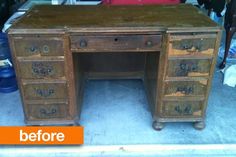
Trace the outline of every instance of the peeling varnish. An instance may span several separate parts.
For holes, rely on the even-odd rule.
[[[204,51],[200,51],[196,50],[195,46],[194,48],[193,46],[192,49],[188,49],[193,52],[189,52],[186,50],[182,50],[174,49],[172,44],[169,44],[169,54],[170,56],[175,55],[199,55],[201,54],[206,55],[213,56],[214,50],[215,49],[209,49]]]
[[[187,95],[181,92],[176,92],[174,93],[168,94],[165,96],[184,96]]]
[[[209,73],[205,73],[195,72],[189,72],[188,75],[189,77],[194,76],[209,76]]]
[[[192,113],[194,114],[192,115],[197,116],[201,116],[202,115],[202,111],[200,110]]]
[[[205,85],[207,85],[208,80],[200,80],[199,83]]]

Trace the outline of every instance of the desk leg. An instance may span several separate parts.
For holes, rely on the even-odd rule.
[[[156,131],[161,131],[164,127],[164,123],[156,121],[154,121],[152,125],[153,129],[158,130]]]
[[[198,121],[200,122],[195,122],[193,126],[196,130],[203,130],[205,127],[205,121]]]
[[[228,55],[229,50],[232,38],[236,30],[235,28],[232,29],[231,27],[230,29],[226,29],[226,35],[225,50],[224,57],[222,62],[219,67],[221,69],[225,68],[226,63],[226,59]]]

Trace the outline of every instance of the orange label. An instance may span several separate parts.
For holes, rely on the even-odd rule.
[[[10,145],[8,144],[27,145],[72,145],[83,144],[84,140],[83,131],[83,127],[71,126],[63,126],[57,127],[59,126],[41,127],[36,127],[32,126],[34,127],[0,127],[0,144],[5,144]]]

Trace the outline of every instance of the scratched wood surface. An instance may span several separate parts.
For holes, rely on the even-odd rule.
[[[12,28],[17,29],[21,28],[26,29],[35,29],[40,28],[53,29],[63,29],[85,27],[85,28],[106,27],[172,27],[212,27],[216,27],[217,25],[192,5],[183,5],[155,5],[133,6],[46,6],[38,6],[34,7],[31,11],[26,14],[23,19],[16,23]]]

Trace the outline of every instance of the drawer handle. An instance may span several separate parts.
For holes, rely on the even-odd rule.
[[[178,66],[180,66],[180,69],[187,72],[196,71],[198,68],[197,64],[189,63],[190,64],[186,63],[182,63]]]
[[[53,66],[46,64],[35,62],[37,63],[33,63],[32,66],[32,71],[33,75],[35,75],[41,77],[49,76],[53,74]]]
[[[40,109],[40,113],[45,115],[50,116],[54,114],[56,114],[57,110],[54,108],[52,108],[50,112],[46,112],[48,111],[45,109]]]
[[[80,43],[80,47],[84,48],[87,47],[87,41],[85,40],[81,40]]]
[[[198,69],[198,64],[190,62],[180,62],[182,63],[178,64],[178,68],[175,69],[175,74],[178,76],[185,76],[190,72],[194,72],[198,71],[199,67]]]
[[[38,52],[38,48],[34,46],[32,46],[29,48],[29,52],[32,53],[37,53]]]
[[[201,48],[200,47],[202,46],[198,45],[200,46],[188,45],[186,44],[182,46],[182,49],[187,51],[188,52],[192,53],[197,52],[199,52]]]
[[[187,87],[177,87],[176,92],[180,92],[187,95],[192,94],[193,94],[194,89],[195,88],[191,87],[185,86]]]
[[[49,46],[48,45],[44,45],[43,48],[43,53],[49,53]]]
[[[40,96],[41,97],[42,97],[46,98],[51,96],[55,93],[54,89],[35,89],[36,94]]]
[[[180,114],[187,115],[191,115],[192,113],[192,109],[191,105],[187,105],[186,107],[181,108],[180,106],[176,106],[175,109],[176,112]]]
[[[152,47],[153,45],[152,41],[147,41],[146,44],[147,47]]]

